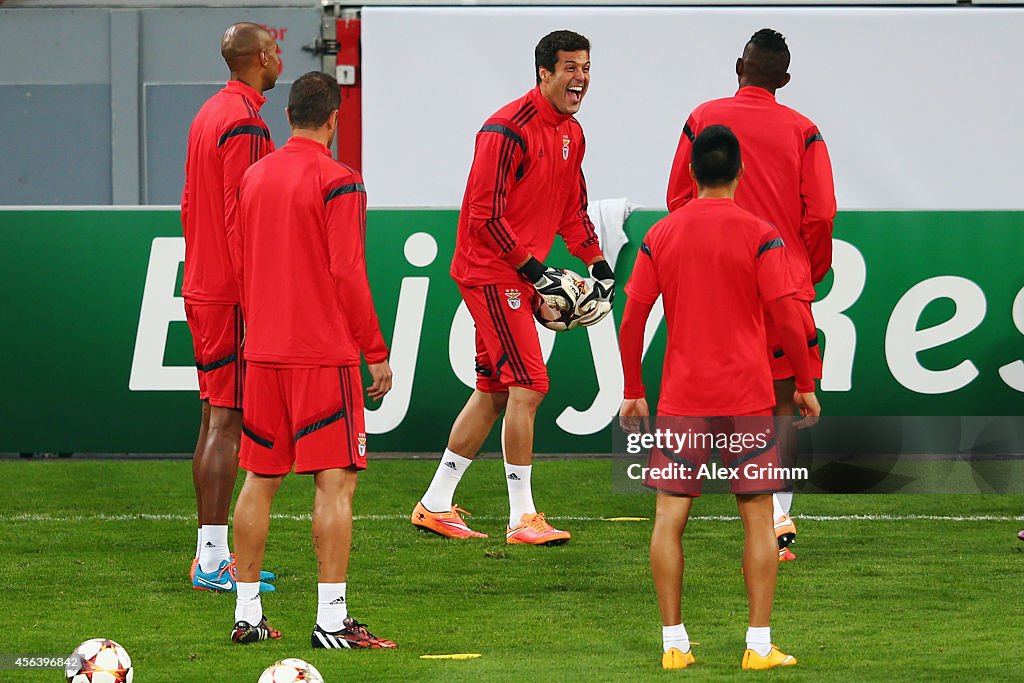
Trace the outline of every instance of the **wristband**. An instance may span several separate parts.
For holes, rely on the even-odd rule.
[[[527,262],[518,269],[518,272],[529,281],[532,283],[538,282],[543,276],[546,269],[543,263],[532,256]]]

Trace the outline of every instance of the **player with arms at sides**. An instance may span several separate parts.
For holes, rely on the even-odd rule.
[[[348,615],[346,596],[347,571],[352,535],[352,500],[359,471],[366,468],[366,432],[359,356],[365,357],[373,383],[365,389],[371,399],[381,399],[392,387],[392,373],[371,295],[365,258],[366,194],[360,173],[332,159],[329,148],[337,128],[340,92],[335,78],[313,71],[298,78],[292,86],[286,111],[293,134],[284,147],[249,168],[240,187],[238,277],[247,324],[245,355],[247,363],[240,462],[247,475],[235,508],[234,531],[238,563],[238,585],[232,641],[244,644],[281,636],[265,619],[257,586],[268,532],[271,503],[283,479],[293,466],[298,474],[313,474],[315,489],[311,527],[319,574],[317,619],[310,638],[313,648],[394,648],[394,642],[378,638]]]
[[[727,127],[715,125],[695,137],[688,167],[699,188],[695,199],[657,223],[645,236],[626,290],[628,299],[619,333],[625,388],[620,421],[631,432],[650,414],[642,382],[641,361],[645,326],[654,302],[662,296],[668,334],[658,410],[658,429],[667,423],[680,433],[765,435],[765,442],[741,452],[722,452],[726,466],[742,466],[743,477],[729,480],[745,530],[743,567],[749,605],[749,625],[743,669],[764,669],[795,664],[797,660],[771,645],[769,625],[778,568],[770,492],[785,484],[780,476],[747,476],[747,465],[778,470],[780,461],[775,446],[772,411],[774,395],[768,358],[764,353],[766,320],[773,323],[796,374],[796,392],[792,398],[803,416],[820,414],[802,323],[800,302],[788,270],[783,240],[771,225],[739,207],[733,199],[743,171],[738,140]],[[655,523],[650,546],[651,567],[663,624],[663,668],[676,669],[695,663],[681,613],[683,565],[682,537],[694,497],[700,494],[701,480],[679,476],[668,480],[646,479],[645,484],[657,490]],[[680,460],[697,471],[708,459],[711,449],[693,447],[675,458],[652,449],[648,466],[660,469]]]
[[[560,285],[562,271],[543,265],[558,233],[573,255],[586,263],[596,283],[590,296],[609,304],[614,292],[614,274],[603,257],[595,230],[587,214],[587,190],[581,166],[586,148],[582,129],[575,117],[590,83],[590,41],[583,36],[563,29],[544,36],[535,48],[536,88],[498,110],[477,132],[474,157],[459,218],[456,248],[450,271],[475,323],[477,385],[452,427],[447,445],[431,484],[411,514],[412,525],[454,539],[487,536],[469,528],[452,502],[455,489],[503,412],[502,441],[510,508],[506,539],[509,544],[558,545],[570,540],[569,532],[553,528],[535,508],[531,485],[535,414],[550,385],[530,304],[535,292],[567,309],[573,296]],[[580,319],[582,326],[596,322],[589,312]]]
[[[815,297],[815,286],[831,268],[832,252],[831,238],[836,205],[831,164],[825,142],[816,125],[802,114],[776,102],[776,91],[789,83],[790,51],[782,34],[767,28],[754,33],[735,66],[740,88],[734,96],[706,102],[696,108],[685,123],[672,166],[667,195],[669,212],[681,208],[696,196],[697,189],[688,172],[693,138],[711,124],[727,125],[742,144],[746,172],[736,194],[736,204],[775,226],[786,245],[787,256],[801,306],[806,344],[810,347],[813,377],[821,379],[821,362],[817,332],[811,313],[811,302]],[[778,331],[768,323],[768,344],[776,397],[776,414],[787,419],[779,431],[780,449],[789,461],[796,444],[790,418],[794,415],[794,369],[781,344]],[[774,498],[775,525],[780,560],[796,559],[788,547],[796,539],[796,527],[789,515],[793,493],[780,491]]]
[[[230,79],[224,88],[204,103],[190,126],[181,213],[186,249],[182,290],[188,324],[192,337],[202,403],[201,423],[192,465],[199,526],[196,554],[190,573],[193,588],[201,590],[235,591],[235,567],[228,545],[228,518],[238,467],[243,375],[241,348],[244,329],[238,289],[230,259],[229,239],[233,239],[237,190],[247,168],[274,149],[269,129],[258,113],[266,100],[262,94],[275,86],[281,69],[278,46],[272,36],[257,24],[246,22],[231,25],[222,36],[221,53],[230,71]],[[273,584],[263,583],[262,590],[274,591]],[[273,580],[273,575],[265,571],[263,579]]]

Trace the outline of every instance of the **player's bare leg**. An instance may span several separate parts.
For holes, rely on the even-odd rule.
[[[241,433],[242,415],[240,410],[215,406],[211,406],[206,441],[199,474],[203,498],[202,524],[227,524],[238,467],[238,453]]]
[[[772,521],[772,505],[770,496],[766,494],[756,495],[737,495],[737,504],[744,527],[745,535],[743,558],[743,570],[749,605],[749,622],[751,627],[768,627],[770,620],[778,569],[777,553]]]
[[[270,518],[271,503],[285,475],[269,476],[248,472],[235,507],[233,538],[235,545],[238,582],[259,582]]]
[[[497,420],[505,410],[509,400],[509,392],[484,392],[475,389],[453,424],[447,446],[450,451],[470,460],[475,458]]]
[[[350,556],[352,535],[352,502],[357,483],[357,471],[346,469],[330,469],[316,472],[314,476],[316,491],[314,501],[312,530],[314,547],[318,563],[318,605],[316,622],[311,637],[311,647],[330,649],[361,648],[395,648],[394,642],[374,636],[361,624],[349,617],[346,598],[347,570]]]
[[[429,487],[415,507],[410,520],[413,525],[428,532],[451,538],[485,538],[488,536],[468,528],[461,514],[466,512],[454,505],[453,499],[455,491],[465,472],[475,458],[495,423],[504,411],[509,397],[508,392],[485,392],[475,389],[453,424],[447,446]]]
[[[795,378],[774,381],[776,404],[775,410],[777,430],[777,446],[782,466],[789,467],[795,464],[797,437],[792,418],[798,413],[794,400]],[[796,539],[796,527],[789,515],[793,496],[792,492],[778,492],[773,497],[773,516],[777,542],[779,559],[784,561],[797,559],[789,547]]]
[[[321,583],[346,582],[352,535],[352,501],[358,477],[354,470],[330,469],[315,473],[314,477],[316,489],[312,522],[313,541],[318,563],[318,575]]]
[[[192,469],[194,488],[196,496],[197,518],[197,525],[198,531],[195,555],[190,572],[190,581],[194,580],[194,574],[199,559],[200,547],[202,539],[202,522],[203,518],[202,491],[200,474],[208,433],[210,410],[209,401],[201,401],[201,422],[198,437],[193,456]]]
[[[537,410],[544,398],[544,394],[522,387],[514,386],[509,388],[508,402],[503,423],[503,449],[505,460],[508,464],[520,466],[532,466],[534,435],[534,425]]]
[[[692,503],[692,497],[657,494],[655,522],[650,544],[650,554],[651,570],[663,626],[663,647],[662,666],[666,669],[679,669],[687,667],[695,661],[681,615],[681,605],[684,568],[683,537]]]
[[[268,638],[277,639],[282,635],[266,623],[259,594],[261,571],[269,525],[271,505],[285,475],[267,476],[248,472],[235,508],[234,529],[237,569],[237,589],[235,613],[235,625],[231,638],[236,643],[256,642]]]
[[[656,498],[656,507],[655,520],[650,543],[650,556],[652,576],[656,592],[663,625],[670,626],[682,623],[681,612],[682,585],[684,571],[683,534],[685,530],[693,499],[689,496],[678,496],[659,493]]]
[[[218,571],[223,563],[231,561],[228,540],[228,518],[237,475],[239,442],[241,434],[242,416],[241,411],[224,407],[210,406],[207,433],[198,473],[202,502],[200,523],[203,527],[198,569],[206,573]]]
[[[537,410],[544,398],[544,394],[524,387],[512,386],[509,390],[509,399],[502,426],[502,442],[510,512],[506,538],[507,543],[551,546],[564,544],[572,537],[568,532],[556,529],[547,522],[543,513],[536,512],[532,494],[532,468],[535,418]]]
[[[737,495],[737,504],[745,531],[743,568],[749,606],[749,626],[746,637],[747,648],[743,654],[742,669],[762,669],[793,665],[797,663],[795,658],[781,651],[773,645],[769,626],[778,571],[777,548],[772,521],[772,505],[771,496],[767,494]]]

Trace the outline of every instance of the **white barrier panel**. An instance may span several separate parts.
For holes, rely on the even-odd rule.
[[[813,8],[366,8],[363,14],[364,168],[372,206],[460,206],[475,133],[490,114],[534,85],[533,50],[541,35],[566,27],[587,35],[592,43],[592,83],[579,116],[588,140],[585,169],[592,198],[626,197],[649,208],[663,207],[670,163],[686,115],[703,100],[730,95],[736,90],[735,61],[752,32],[767,26],[785,33],[793,56],[791,84],[779,92],[779,100],[805,113],[819,125],[832,153],[840,209],[1024,210],[1017,156],[1024,147],[1024,128],[1017,120],[1024,109],[1024,92],[1006,78],[1024,30],[1024,8]]]

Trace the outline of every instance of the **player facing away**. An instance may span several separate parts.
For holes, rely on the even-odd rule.
[[[247,475],[235,508],[234,531],[238,563],[238,585],[232,642],[251,643],[281,635],[267,624],[258,591],[259,574],[265,552],[271,502],[288,471],[313,475],[315,486],[312,528],[319,575],[317,616],[310,640],[313,648],[395,648],[394,642],[376,637],[347,613],[346,587],[352,530],[352,500],[359,470],[366,469],[366,438],[359,355],[365,357],[373,383],[365,391],[372,400],[382,398],[392,387],[392,374],[370,291],[365,258],[366,194],[360,173],[332,159],[329,148],[336,132],[340,92],[335,78],[313,71],[294,81],[286,110],[293,134],[284,147],[257,163],[246,174],[240,187],[238,277],[247,324],[245,358],[247,362],[240,461]]]
[[[411,514],[412,525],[451,538],[487,537],[468,528],[453,500],[454,490],[503,412],[502,441],[510,509],[506,540],[510,544],[558,545],[570,540],[569,532],[553,528],[535,508],[531,485],[535,414],[550,385],[530,304],[535,291],[569,304],[573,297],[560,286],[560,270],[543,265],[558,233],[573,255],[588,265],[597,298],[610,303],[614,292],[614,274],[602,255],[595,229],[587,214],[587,189],[581,167],[586,149],[582,129],[575,117],[590,83],[590,44],[588,38],[565,29],[544,36],[535,48],[536,88],[498,110],[477,132],[474,157],[459,218],[456,249],[450,270],[475,324],[477,386],[453,424],[448,442],[431,484]]]
[[[235,591],[235,567],[228,545],[228,516],[237,474],[242,402],[243,364],[241,358],[243,325],[238,288],[230,259],[229,240],[233,239],[237,190],[248,167],[274,149],[269,130],[259,113],[265,99],[262,93],[274,87],[281,69],[276,40],[261,26],[248,22],[231,25],[222,36],[221,53],[231,73],[227,85],[203,104],[190,126],[181,213],[186,249],[182,289],[188,325],[192,336],[202,404],[202,417],[192,466],[199,526],[196,553],[189,576],[195,590]],[[261,590],[274,591],[274,585],[264,582]],[[275,577],[266,571],[262,578],[268,582]]]
[[[820,380],[821,364],[816,327],[811,314],[811,303],[815,297],[814,287],[831,268],[832,252],[831,236],[836,204],[831,166],[826,144],[816,125],[802,114],[777,102],[774,94],[789,82],[790,51],[782,34],[767,28],[754,33],[735,66],[740,88],[734,96],[703,103],[692,112],[683,128],[671,170],[666,201],[671,212],[695,198],[697,189],[688,172],[693,139],[707,126],[718,123],[732,129],[742,145],[746,172],[736,194],[736,204],[775,226],[785,242],[790,268],[801,304],[806,343],[811,350],[812,372]],[[781,344],[778,331],[768,323],[768,345],[775,388],[777,415],[789,418],[794,415],[794,370]],[[788,547],[796,539],[796,528],[789,514],[793,493],[780,492],[774,498],[774,516],[780,559],[796,559]],[[795,449],[795,434],[791,425],[780,422],[780,447],[785,454]]]
[[[771,225],[739,207],[733,199],[743,171],[738,140],[727,127],[714,125],[695,137],[688,167],[698,186],[696,198],[657,223],[645,236],[626,290],[628,299],[620,330],[620,346],[625,382],[625,398],[620,411],[623,426],[632,431],[649,413],[640,369],[645,325],[656,298],[662,296],[668,334],[658,410],[660,429],[665,419],[678,430],[731,435],[772,430],[774,397],[769,361],[765,353],[765,319],[772,321],[796,374],[794,401],[804,416],[819,415],[797,288],[790,277],[783,240]],[[770,492],[776,481],[746,475],[747,464],[778,469],[780,460],[772,436],[764,446],[740,453],[722,453],[727,466],[743,465],[744,476],[730,480],[745,530],[743,567],[749,605],[749,625],[743,669],[764,669],[795,664],[797,660],[771,645],[769,625],[778,568]],[[695,662],[681,614],[683,563],[682,537],[694,497],[700,494],[701,480],[678,477],[666,480],[648,480],[644,483],[657,490],[655,523],[650,546],[651,567],[663,624],[663,668],[681,669]],[[693,448],[682,453],[694,469],[707,462],[709,450]],[[674,460],[660,451],[652,450],[648,466],[662,469]]]

